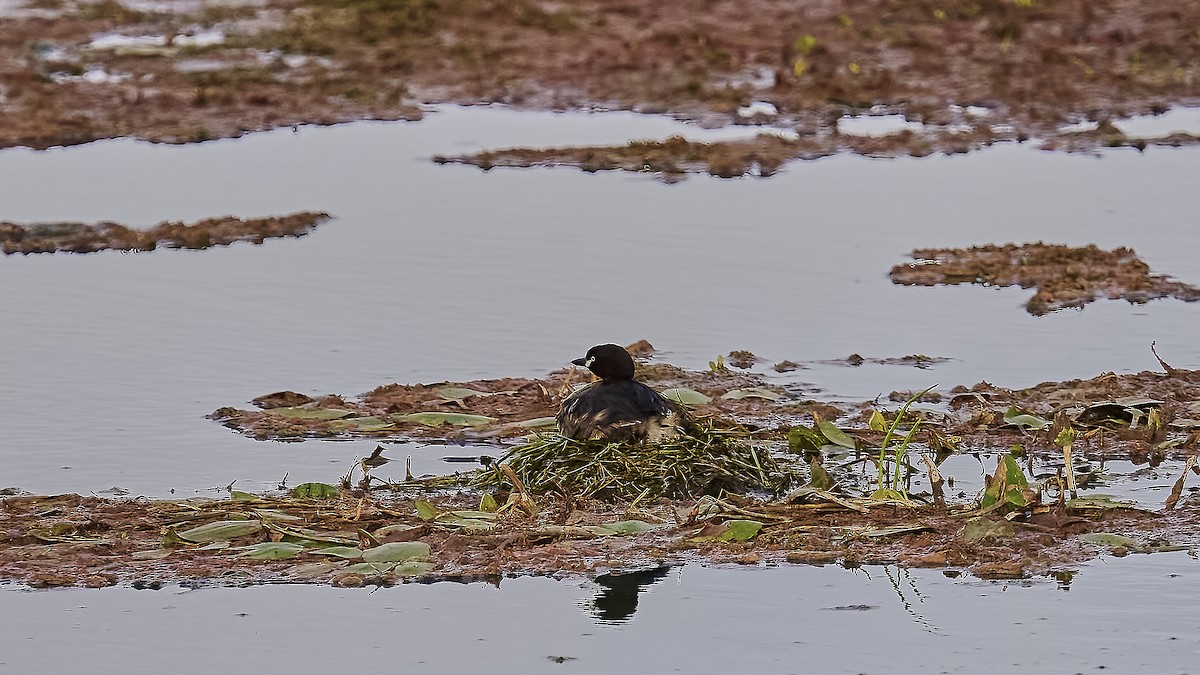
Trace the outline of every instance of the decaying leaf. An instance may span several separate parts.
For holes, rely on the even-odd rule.
[[[403,415],[393,415],[390,419],[401,422],[421,424],[427,426],[436,427],[445,424],[468,427],[481,426],[495,422],[495,418],[480,415],[446,412],[420,412]]]
[[[264,526],[257,520],[229,520],[227,521],[218,521],[199,526],[182,532],[178,532],[178,536],[184,540],[196,543],[202,543],[220,540],[226,540],[261,532]]]
[[[682,405],[689,406],[693,406],[707,404],[712,400],[710,396],[688,388],[678,387],[664,390],[660,393],[665,397]]]

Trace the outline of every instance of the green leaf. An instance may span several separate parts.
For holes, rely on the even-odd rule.
[[[552,427],[556,425],[557,421],[556,417],[551,416],[549,417],[542,417],[510,423],[504,426],[518,428],[535,428]]]
[[[248,492],[232,490],[234,491],[230,491],[230,499],[233,501],[250,501],[260,499],[257,495]]]
[[[494,513],[498,510],[498,505],[491,493],[485,492],[482,496],[480,501],[479,510],[488,513]]]
[[[299,544],[283,542],[263,542],[256,544],[235,549],[243,551],[238,557],[260,560],[276,560],[294,558],[305,548]]]
[[[664,525],[659,525],[637,520],[624,520],[602,524],[598,527],[613,534],[622,535],[636,534],[661,528]]]
[[[422,520],[429,521],[435,520],[442,512],[428,502],[423,500],[417,500],[415,503],[415,507],[418,515]]]
[[[788,432],[788,443],[790,451],[797,454],[805,454],[819,451],[822,446],[825,445],[825,439],[817,432],[807,427],[799,425],[791,428]]]
[[[1102,494],[1094,494],[1087,497],[1066,500],[1065,506],[1069,509],[1129,509],[1136,506],[1136,501],[1120,500],[1110,495]]]
[[[394,415],[389,419],[402,422],[421,424],[427,426],[437,427],[443,424],[449,424],[459,426],[481,426],[495,422],[495,418],[484,416],[461,413],[441,412],[421,412],[402,415]]]
[[[1020,467],[1011,455],[1005,455],[998,460],[997,468],[984,492],[981,502],[981,508],[986,509],[1002,502],[1019,508],[1029,505],[1024,492],[1028,487],[1028,482]]]
[[[752,520],[730,520],[725,523],[725,531],[716,537],[721,541],[746,541],[756,536],[760,531],[763,525],[761,522]]]
[[[731,400],[738,400],[748,398],[756,398],[768,400],[774,402],[779,400],[783,397],[775,392],[764,388],[756,387],[749,387],[730,391],[722,395],[720,399]]]
[[[323,421],[340,419],[352,415],[354,411],[341,409],[312,407],[301,406],[302,407],[275,408],[264,411],[267,415],[303,420]]]
[[[661,392],[662,396],[682,405],[689,406],[693,406],[707,404],[712,400],[710,396],[688,388],[679,387],[667,389]]]
[[[493,393],[462,387],[444,387],[436,391],[441,398],[452,401],[462,401],[473,396],[486,397],[496,395]]]
[[[396,427],[394,423],[377,416],[365,416],[340,419],[336,422],[341,427],[363,432],[370,432],[387,430]]]
[[[231,539],[261,532],[263,527],[259,520],[231,520],[227,521],[218,521],[177,533],[179,537],[187,541],[199,543]]]
[[[869,429],[879,432],[886,432],[888,428],[888,423],[882,414],[877,410],[873,410],[872,414],[869,420],[868,425]]]
[[[832,443],[853,450],[856,446],[855,440],[831,422],[826,420],[821,420],[818,426],[818,428],[822,435]]]
[[[1051,425],[1051,422],[1043,418],[1030,414],[1021,412],[1014,406],[1010,406],[1004,416],[1004,423],[1033,430],[1040,430]]]
[[[363,551],[359,548],[347,546],[332,546],[318,549],[316,549],[310,552],[319,555],[323,555],[334,556],[347,559],[358,559],[362,557]]]
[[[339,496],[340,490],[335,486],[328,484],[317,482],[307,482],[299,485],[292,489],[290,493],[293,497],[304,499],[324,499],[333,498]]]
[[[969,519],[965,522],[960,536],[964,541],[973,542],[989,538],[1000,539],[1005,539],[1013,537],[1015,533],[1015,527],[1008,520],[993,520],[989,518],[980,516]]]
[[[1133,538],[1127,536],[1111,533],[1098,532],[1083,534],[1078,537],[1081,541],[1111,548],[1123,547],[1132,550],[1138,550],[1142,548],[1142,544]]]
[[[173,549],[161,548],[159,549],[154,549],[134,552],[131,556],[133,559],[140,560],[158,560],[163,559],[169,556],[173,553]]]
[[[815,458],[809,463],[810,471],[810,479],[809,486],[819,490],[826,490],[830,489],[834,486],[835,482],[833,478],[823,466],[820,461]]]
[[[252,509],[253,515],[263,521],[304,521],[302,517],[271,509]]]
[[[341,569],[342,573],[349,573],[365,575],[374,575],[386,573],[391,571],[396,567],[396,563],[390,562],[362,562],[364,563],[351,564]]]
[[[432,572],[436,566],[434,562],[409,560],[398,565],[391,571],[398,576],[422,576]]]
[[[416,558],[428,558],[431,553],[430,546],[424,542],[413,541],[409,542],[396,542],[388,543],[362,551],[362,559],[366,562],[400,562]]]

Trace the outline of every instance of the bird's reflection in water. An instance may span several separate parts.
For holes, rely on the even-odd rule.
[[[591,612],[593,617],[602,622],[621,622],[629,619],[636,611],[639,594],[647,587],[664,579],[672,568],[666,565],[647,570],[612,573],[599,576],[595,580],[601,587],[596,597],[591,602]]]

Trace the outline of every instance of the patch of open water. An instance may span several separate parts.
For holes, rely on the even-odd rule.
[[[161,673],[166,661],[179,670],[215,664],[245,672],[329,672],[353,663],[356,669],[399,668],[407,672],[456,674],[477,671],[483,663],[500,672],[608,673],[619,672],[924,673],[1133,672],[1180,673],[1194,669],[1200,610],[1191,600],[1200,569],[1194,556],[1173,553],[1103,559],[1057,579],[1003,582],[948,577],[942,571],[873,566],[850,571],[839,567],[788,566],[754,569],[690,565],[643,575],[626,583],[526,578],[504,579],[498,589],[486,584],[403,585],[374,591],[311,586],[140,590],[120,588],[24,592],[15,588],[0,589],[0,673],[73,672],[86,662],[129,675]]]
[[[1200,192],[1193,188],[1199,148],[1119,150],[1095,156],[1052,154],[1010,144],[965,156],[891,160],[844,156],[791,165],[770,180],[696,178],[669,187],[644,176],[557,169],[479,171],[472,167],[434,165],[429,156],[499,146],[609,143],[681,132],[707,140],[723,134],[633,114],[551,114],[480,108],[443,108],[419,123],[366,123],[273,132],[191,146],[163,146],[120,140],[44,152],[0,151],[0,220],[112,220],[136,226],[232,213],[242,217],[324,209],[337,218],[306,238],[208,250],[0,258],[0,411],[0,483],[43,493],[121,488],[152,497],[227,485],[253,490],[273,485],[289,471],[289,483],[334,479],[373,443],[261,443],[234,435],[202,416],[277,389],[355,395],[382,383],[545,374],[597,342],[649,339],[669,362],[696,368],[730,349],[750,349],[768,362],[926,354],[954,359],[926,370],[897,366],[814,364],[779,379],[808,382],[816,398],[860,397],[985,380],[1006,386],[1156,368],[1149,342],[1175,367],[1200,368],[1194,338],[1198,306],[1169,300],[1139,306],[1107,301],[1039,318],[1021,308],[1030,291],[973,287],[907,288],[891,285],[886,271],[915,247],[1037,240],[1135,248],[1154,270],[1200,284]],[[482,454],[411,444],[387,453],[434,468],[444,454]]]

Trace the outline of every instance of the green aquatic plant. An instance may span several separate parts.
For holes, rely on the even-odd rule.
[[[921,419],[914,417],[908,430],[898,442],[892,442],[899,436],[900,428],[912,404],[931,391],[937,385],[933,385],[909,398],[897,411],[891,423],[887,423],[881,412],[874,411],[868,424],[872,430],[884,432],[877,459],[877,488],[871,497],[881,499],[897,499],[905,501],[909,499],[905,483],[902,479],[902,467],[910,466],[907,460],[908,449],[921,425]]]

